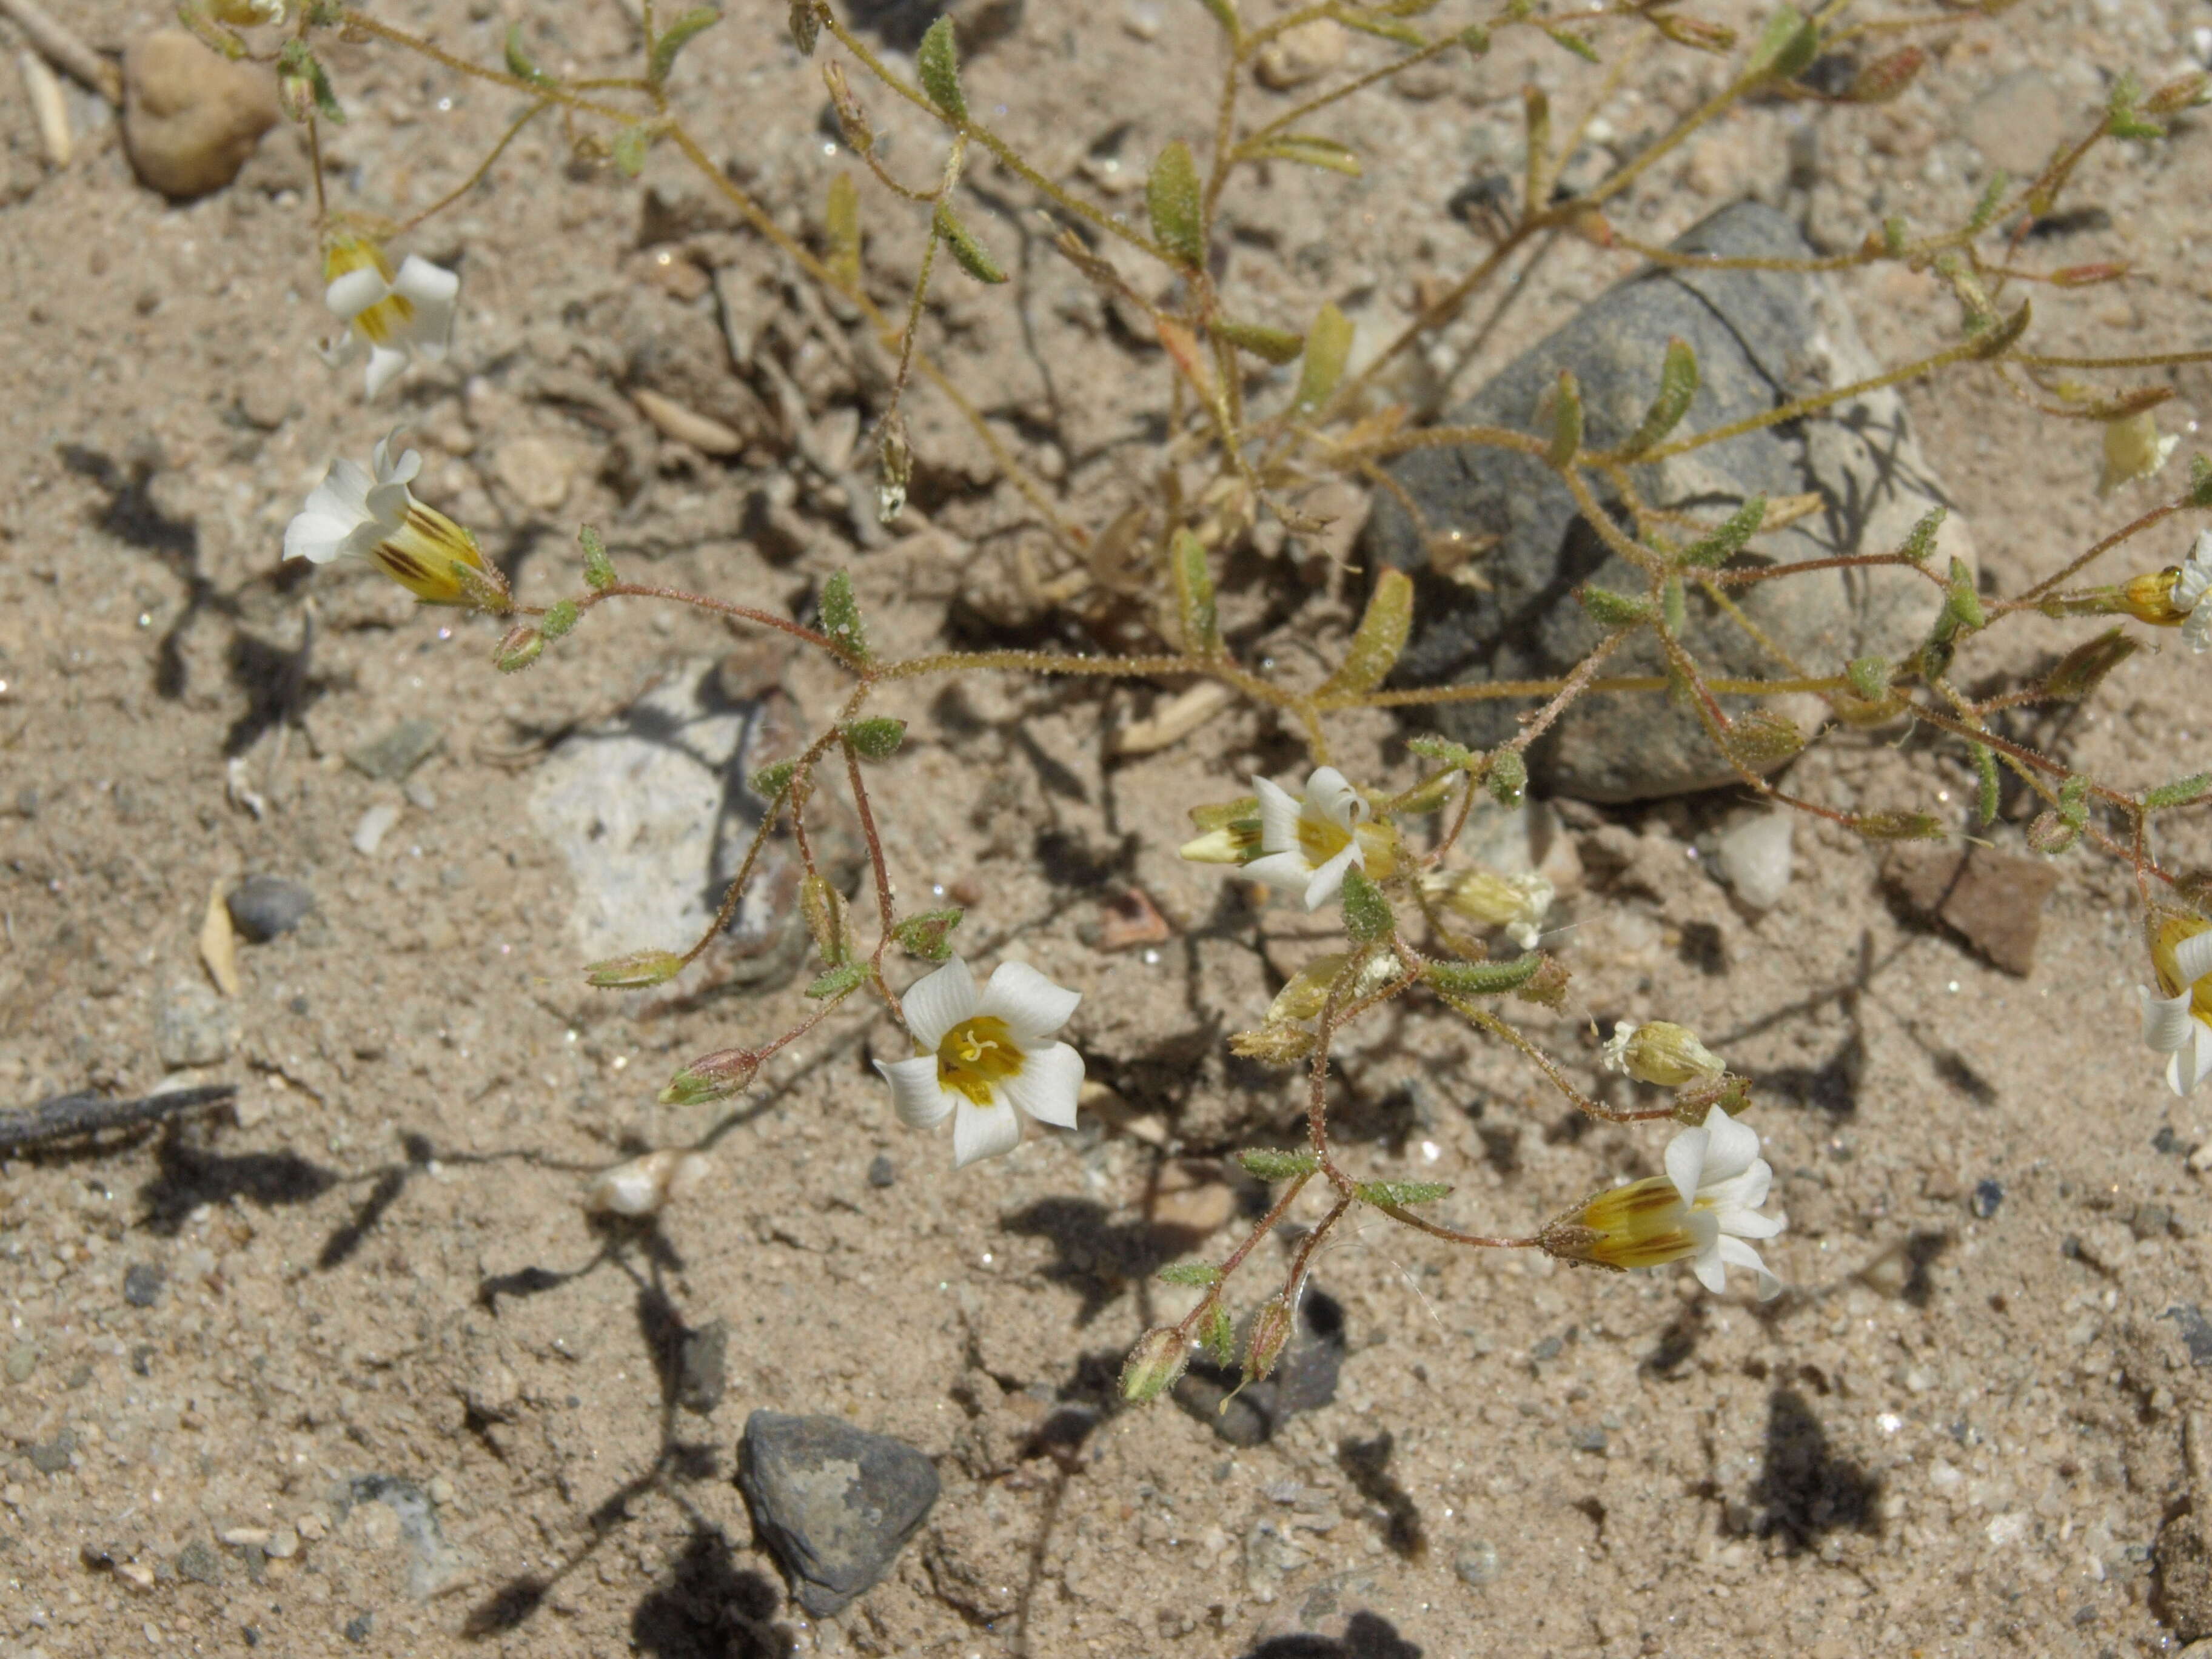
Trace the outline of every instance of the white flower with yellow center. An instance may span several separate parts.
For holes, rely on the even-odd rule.
[[[1051,1039],[1073,1012],[1081,994],[1056,986],[1037,969],[1022,963],[1002,963],[980,994],[965,960],[956,957],[908,989],[900,1006],[918,1051],[913,1059],[876,1065],[891,1087],[895,1111],[908,1127],[927,1129],[953,1114],[955,1169],[1010,1151],[1021,1139],[1018,1112],[1056,1127],[1073,1128],[1085,1067],[1075,1048]]]
[[[472,537],[465,528],[414,499],[407,486],[421,471],[421,456],[410,448],[392,459],[398,428],[374,447],[372,471],[345,458],[337,459],[285,531],[284,556],[321,564],[345,556],[367,558],[428,604],[478,605],[505,592],[502,580],[486,566]]]
[[[382,249],[367,239],[343,234],[332,238],[325,259],[325,305],[349,330],[329,361],[341,362],[357,340],[368,347],[365,392],[374,399],[417,353],[431,362],[444,358],[450,337],[460,277],[455,273],[410,253],[394,273]]]
[[[1357,867],[1376,878],[1389,874],[1395,864],[1388,827],[1370,823],[1369,805],[1335,768],[1324,766],[1310,774],[1300,799],[1266,778],[1254,777],[1260,818],[1260,855],[1243,866],[1244,874],[1254,879],[1302,895],[1306,908],[1312,911],[1339,896],[1347,871]]]
[[[2187,1096],[2212,1072],[2212,928],[2200,920],[2172,918],[2155,927],[2151,954],[2163,997],[2148,988],[2138,988],[2142,1005],[2142,1036],[2147,1047],[2169,1055],[2166,1079],[2176,1095]]]
[[[1656,1267],[1686,1259],[1702,1286],[1717,1295],[1725,1290],[1727,1267],[1740,1267],[1754,1273],[1762,1301],[1778,1293],[1782,1283],[1747,1240],[1772,1237],[1785,1230],[1786,1218],[1759,1212],[1771,1185],[1771,1168],[1761,1157],[1757,1133],[1717,1107],[1709,1113],[1703,1126],[1684,1130],[1669,1144],[1663,1157],[1667,1173],[1599,1194],[1543,1230],[1540,1242],[1552,1255],[1624,1269]]]

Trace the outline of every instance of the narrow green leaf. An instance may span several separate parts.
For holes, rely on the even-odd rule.
[[[1601,61],[1595,43],[1583,34],[1549,24],[1539,24],[1545,34],[1555,44],[1589,63],[1596,64]]]
[[[1677,337],[1668,339],[1662,364],[1660,387],[1641,423],[1621,447],[1621,454],[1632,458],[1656,445],[1666,437],[1687,413],[1699,384],[1699,367],[1693,349],[1687,342]]]
[[[916,914],[896,923],[892,935],[908,953],[926,960],[942,961],[951,954],[948,935],[959,926],[964,913],[958,908],[949,908]]]
[[[1374,1206],[1389,1205],[1397,1207],[1407,1207],[1437,1201],[1449,1195],[1454,1188],[1448,1183],[1392,1181],[1359,1182],[1354,1188],[1354,1195],[1358,1200]]]
[[[1372,14],[1343,10],[1336,15],[1337,21],[1348,28],[1419,50],[1429,45],[1427,38],[1410,25],[1394,19],[1376,16]]]
[[[934,222],[937,234],[942,238],[961,267],[975,279],[990,285],[1006,283],[1007,273],[955,215],[948,204],[940,203],[936,210]]]
[[[1249,1174],[1261,1180],[1269,1182],[1313,1175],[1319,1166],[1312,1153],[1255,1148],[1245,1150],[1236,1154],[1237,1162]]]
[[[525,46],[520,23],[509,22],[505,41],[505,62],[510,75],[536,86],[549,87],[556,84],[552,78],[543,73],[530,58]]]
[[[747,788],[760,799],[772,802],[789,790],[799,763],[795,759],[786,759],[766,764],[755,770],[747,781]]]
[[[866,663],[870,656],[866,627],[857,606],[848,572],[841,569],[831,574],[825,580],[820,594],[819,614],[823,631],[853,659]]]
[[[1784,3],[1770,16],[1751,51],[1746,66],[1747,76],[1786,80],[1795,77],[1812,63],[1819,50],[1819,30],[1793,6]]]
[[[1220,647],[1214,589],[1206,550],[1198,538],[1188,529],[1177,529],[1171,540],[1170,556],[1174,582],[1177,596],[1183,650],[1195,655],[1212,655]]]
[[[1161,1270],[1157,1276],[1164,1282],[1196,1286],[1209,1286],[1220,1282],[1222,1275],[1218,1267],[1205,1262],[1175,1263]]]
[[[1947,509],[1938,506],[1922,517],[1899,550],[1901,556],[1916,563],[1925,561],[1933,551],[1937,534],[1947,516]]]
[[[1686,624],[1686,608],[1684,585],[1679,574],[1668,578],[1662,585],[1660,600],[1660,615],[1668,633],[1679,638]]]
[[[579,541],[584,558],[584,574],[587,586],[597,591],[603,591],[615,584],[616,574],[599,533],[591,525],[584,525],[579,530]]]
[[[628,177],[635,178],[641,172],[653,141],[653,134],[650,129],[641,125],[625,127],[615,135],[611,146],[611,157],[616,168]]]
[[[904,720],[889,717],[871,717],[847,722],[842,728],[843,738],[864,760],[878,761],[892,757],[902,745],[907,727]]]
[[[647,988],[665,982],[681,971],[684,960],[675,953],[663,950],[646,949],[593,963],[586,969],[587,982],[599,988],[633,989]]]
[[[918,47],[916,63],[918,76],[929,98],[953,121],[964,124],[968,118],[968,110],[960,82],[957,48],[951,16],[941,15],[927,30]]]
[[[1977,799],[1978,821],[1984,828],[1993,823],[1998,810],[2000,796],[2000,775],[1995,752],[1986,744],[1974,743],[1970,744],[1970,752],[1976,768],[1978,781]]]
[[[1342,910],[1346,935],[1356,946],[1385,942],[1395,935],[1395,918],[1389,903],[1379,887],[1357,867],[1346,870],[1342,890]]]
[[[1332,303],[1324,303],[1307,335],[1295,408],[1304,414],[1318,411],[1334,392],[1343,375],[1354,334],[1353,324]]]
[[[1424,965],[1422,978],[1438,990],[1461,995],[1501,994],[1513,991],[1532,980],[1548,960],[1540,951],[1529,951],[1513,960],[1475,963],[1431,961]]]
[[[2195,804],[2212,792],[2212,773],[2200,773],[2148,790],[2142,797],[2143,811],[2150,812]]]
[[[693,39],[720,20],[720,13],[715,7],[702,6],[684,13],[672,21],[655,40],[648,69],[648,78],[656,87],[665,81],[678,54]]]
[[[1167,145],[1157,160],[1146,181],[1147,208],[1154,237],[1185,270],[1195,271],[1205,267],[1206,250],[1200,182],[1192,154],[1187,144],[1179,140]]]
[[[1686,549],[1680,557],[1685,566],[1709,568],[1720,567],[1741,550],[1763,521],[1767,503],[1764,495],[1754,495],[1746,500],[1723,524]]]
[[[2045,678],[2042,688],[2045,696],[2055,701],[2085,702],[2111,672],[2143,647],[2124,627],[2115,627],[2069,652]]]
[[[1294,331],[1267,326],[1217,319],[1210,325],[1213,333],[1235,346],[1272,364],[1281,366],[1297,359],[1304,347],[1304,337]]]
[[[1984,188],[1969,222],[1969,230],[1978,234],[1993,222],[2002,207],[2011,182],[2008,174],[2002,169],[1997,169],[1992,174]]]
[[[863,981],[867,976],[867,968],[864,963],[849,961],[830,968],[805,988],[804,994],[811,1000],[825,1000],[848,993]]]
[[[1355,152],[1340,142],[1314,135],[1279,133],[1261,141],[1240,147],[1239,154],[1251,160],[1275,159],[1337,173],[1354,178],[1362,176],[1363,167]]]
[[[1411,579],[1402,571],[1386,567],[1380,573],[1344,660],[1315,692],[1316,696],[1363,694],[1379,686],[1395,665],[1412,627],[1414,590]]]
[[[1649,621],[1653,614],[1648,600],[1587,584],[1574,590],[1577,599],[1593,619],[1609,628],[1627,626]]]
[[[825,206],[825,263],[834,276],[849,289],[857,289],[861,278],[861,234],[859,215],[859,194],[849,173],[839,172],[830,183]]]

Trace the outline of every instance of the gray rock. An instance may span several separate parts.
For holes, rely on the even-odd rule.
[[[1389,492],[1378,492],[1364,539],[1371,556],[1416,576],[1416,628],[1396,677],[1413,684],[1557,677],[1579,661],[1603,634],[1571,595],[1583,583],[1641,593],[1644,578],[1606,549],[1539,459],[1492,448],[1434,449],[1407,455],[1392,471],[1427,520],[1428,543]],[[1450,420],[1542,431],[1540,404],[1571,368],[1583,387],[1587,446],[1608,447],[1635,430],[1654,396],[1668,338],[1687,341],[1699,360],[1700,386],[1677,435],[1717,427],[1804,394],[1880,372],[1827,279],[1783,272],[1651,270],[1616,287],[1500,373]],[[1818,491],[1823,509],[1759,541],[1738,565],[1894,550],[1943,493],[1918,453],[1897,396],[1885,390],[1848,400],[1814,419],[1752,433],[1632,471],[1645,501],[1717,523],[1752,493],[1774,499]],[[1537,744],[1531,768],[1546,788],[1597,800],[1642,799],[1718,785],[1734,775],[1692,713],[1656,696],[1584,698]],[[1808,670],[1832,669],[1861,653],[1905,654],[1923,636],[1942,601],[1936,586],[1904,569],[1819,573],[1737,591],[1743,611]],[[1811,252],[1785,216],[1749,201],[1714,214],[1675,242],[1676,250],[1734,257],[1807,258]],[[1732,677],[1784,672],[1731,621],[1693,594],[1684,639],[1710,673]],[[1486,747],[1513,734],[1516,702],[1504,701],[1441,708],[1437,723],[1458,740]],[[1491,586],[1480,592],[1429,566],[1429,547],[1455,533],[1488,550],[1468,567]],[[1659,673],[1657,647],[1645,635],[1609,660],[1608,672]],[[1972,556],[1971,537],[1955,513],[1939,535],[1933,565]],[[1804,721],[1818,717],[1812,700],[1776,699],[1777,711]]]
[[[1333,1401],[1345,1352],[1342,1308],[1334,1299],[1310,1287],[1300,1305],[1298,1328],[1267,1376],[1240,1389],[1241,1371],[1198,1359],[1176,1384],[1171,1396],[1180,1407],[1232,1445],[1254,1446],[1270,1439],[1291,1413],[1318,1408]]]
[[[222,1580],[221,1562],[216,1553],[204,1542],[196,1540],[185,1547],[177,1558],[176,1568],[179,1577],[191,1582],[209,1585],[219,1584]]]
[[[896,1164],[888,1154],[878,1153],[871,1162],[866,1173],[866,1178],[871,1187],[878,1189],[887,1188],[894,1184],[896,1177]]]
[[[540,769],[529,805],[533,823],[560,853],[577,879],[569,929],[583,960],[597,960],[649,946],[683,950],[708,928],[766,807],[744,782],[763,763],[796,753],[805,740],[793,701],[775,684],[724,672],[724,665],[696,661],[678,666],[616,720],[564,738]],[[801,961],[809,942],[796,902],[803,868],[785,829],[765,846],[744,900],[702,965],[657,995],[690,995],[716,982],[752,984],[785,978]],[[823,867],[850,892],[858,873],[860,848],[836,795],[818,788],[808,805],[808,827]]]
[[[417,1601],[429,1599],[467,1571],[468,1562],[444,1535],[434,1503],[417,1485],[405,1478],[374,1474],[356,1477],[337,1486],[331,1493],[341,1521],[356,1504],[382,1504],[398,1516],[399,1538],[406,1547],[408,1593]]]
[[[183,980],[171,984],[161,994],[155,1012],[155,1052],[164,1066],[172,1070],[218,1064],[228,1055],[239,1039],[239,1024],[235,1010],[205,985]]]
[[[253,942],[265,942],[295,928],[315,905],[314,894],[305,884],[261,873],[246,878],[225,901],[233,923],[246,938]]]
[[[73,1432],[64,1428],[50,1442],[33,1443],[25,1449],[25,1455],[40,1473],[50,1475],[69,1469],[76,1443]]]
[[[123,1282],[123,1292],[125,1301],[131,1306],[142,1309],[151,1309],[160,1303],[166,1284],[166,1273],[157,1264],[137,1263],[127,1267]]]
[[[787,1571],[799,1605],[817,1618],[834,1615],[878,1582],[928,1515],[940,1491],[936,1470],[922,1453],[896,1439],[864,1432],[837,1418],[755,1411],[748,1419],[739,1446],[738,1482],[763,1538]]]
[[[374,780],[390,781],[403,780],[443,744],[443,731],[434,722],[416,718],[399,722],[373,740],[348,751],[345,758],[357,769]]]

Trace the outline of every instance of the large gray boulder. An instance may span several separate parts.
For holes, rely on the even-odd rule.
[[[1425,540],[1391,494],[1380,491],[1364,536],[1370,561],[1406,569],[1417,581],[1416,628],[1395,678],[1412,686],[1556,677],[1568,672],[1603,635],[1572,595],[1583,582],[1640,594],[1645,579],[1604,545],[1540,460],[1499,449],[1466,447],[1414,452],[1390,469],[1427,520]],[[1587,448],[1612,447],[1636,429],[1654,398],[1668,338],[1687,341],[1699,362],[1700,387],[1674,437],[1721,426],[1810,393],[1881,373],[1829,280],[1800,272],[1653,268],[1617,286],[1505,368],[1449,420],[1547,432],[1540,406],[1565,368],[1577,375],[1584,401]],[[1735,564],[1791,563],[1850,553],[1894,551],[1944,493],[1917,451],[1897,394],[1886,390],[1852,398],[1810,419],[1755,431],[1632,472],[1646,501],[1717,523],[1747,496],[1820,494],[1821,510],[1758,541]],[[1601,802],[1649,799],[1725,784],[1734,775],[1692,712],[1654,694],[1587,697],[1573,706],[1531,755],[1533,775],[1545,789]],[[1816,572],[1735,591],[1745,614],[1808,674],[1834,673],[1859,654],[1905,655],[1924,635],[1942,602],[1939,587],[1906,568]],[[1676,251],[1735,258],[1808,258],[1814,254],[1789,218],[1747,201],[1715,213],[1675,241]],[[1684,639],[1710,675],[1780,677],[1790,670],[1694,592]],[[1485,748],[1513,735],[1522,701],[1445,705],[1437,724],[1458,740]],[[1608,673],[1657,674],[1662,659],[1647,635],[1609,660]],[[1971,536],[1955,512],[1945,522],[1930,564],[1940,572],[1954,555],[1972,562]],[[1431,568],[1429,550],[1455,532],[1486,550],[1454,573]],[[1820,715],[1814,698],[1775,698],[1776,708],[1809,727]]]

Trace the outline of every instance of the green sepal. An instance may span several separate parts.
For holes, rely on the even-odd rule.
[[[948,935],[961,924],[964,913],[960,908],[953,907],[915,914],[894,925],[893,936],[909,954],[925,960],[943,961],[951,955]]]
[[[1528,778],[1525,759],[1519,750],[1502,749],[1492,753],[1485,769],[1484,781],[1493,799],[1501,806],[1511,809],[1519,807],[1522,802]]]
[[[579,618],[580,611],[574,600],[563,599],[549,606],[540,620],[539,626],[545,637],[549,640],[562,638],[573,630]]]
[[[1924,562],[1934,550],[1936,536],[1948,514],[1947,508],[1936,506],[1918,520],[1899,550],[1899,556],[1916,563]]]
[[[1553,428],[1545,459],[1555,471],[1568,468],[1581,452],[1584,431],[1584,413],[1578,380],[1571,370],[1561,370],[1558,374],[1552,407]]]
[[[598,531],[589,524],[580,527],[578,540],[584,557],[584,580],[594,591],[603,591],[613,586],[617,579],[614,568]]]
[[[1345,871],[1342,890],[1342,910],[1346,936],[1358,946],[1385,942],[1395,936],[1395,916],[1382,890],[1360,870],[1355,867]]]
[[[306,79],[317,114],[335,125],[344,125],[346,118],[325,67],[303,40],[296,38],[287,40],[280,50],[277,61],[279,76]]]
[[[762,800],[773,801],[790,789],[799,763],[794,757],[768,763],[755,770],[748,779],[747,788]]]
[[[1218,1364],[1225,1368],[1234,1364],[1236,1354],[1234,1327],[1226,1308],[1217,1303],[1207,1316],[1200,1337],[1201,1345]]]
[[[1412,627],[1414,590],[1411,579],[1401,570],[1386,567],[1379,574],[1344,659],[1312,695],[1317,697],[1364,694],[1380,685],[1395,666]]]
[[[907,727],[904,720],[889,717],[872,717],[847,722],[841,729],[843,738],[863,760],[881,761],[895,754],[902,745]]]

